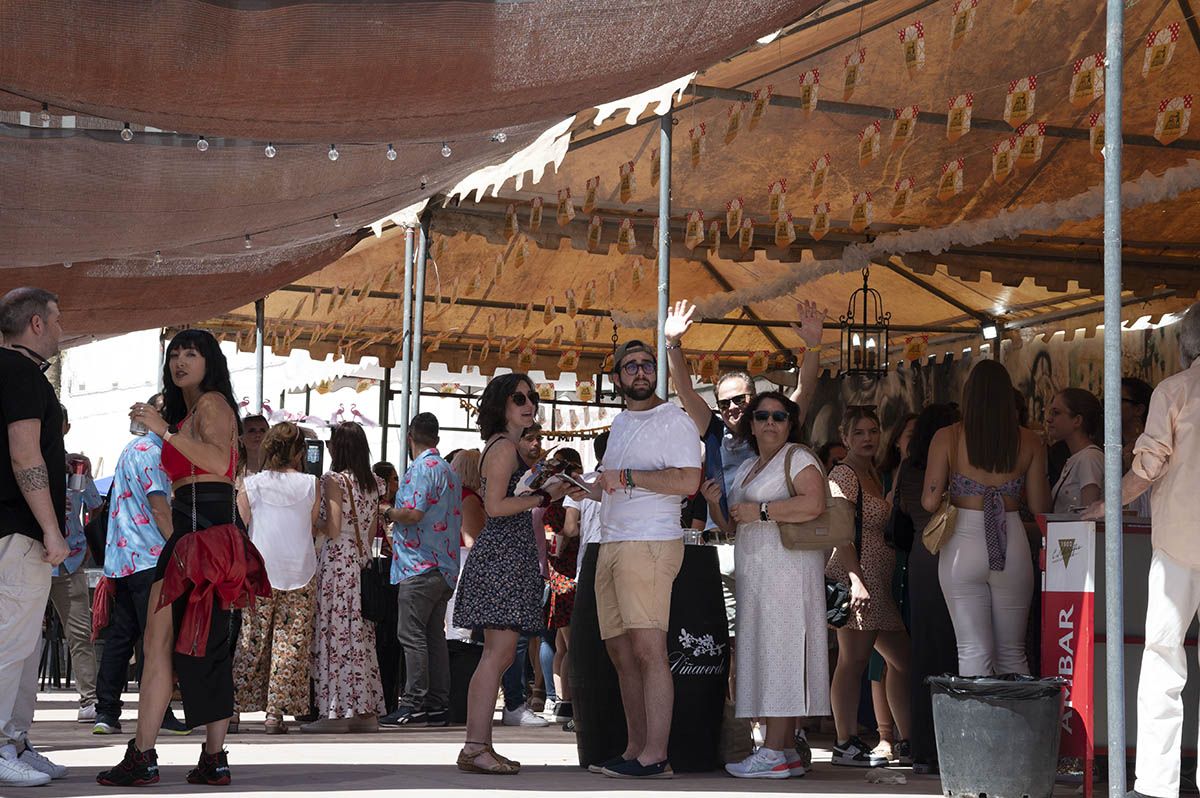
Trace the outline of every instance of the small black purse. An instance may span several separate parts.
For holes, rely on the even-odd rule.
[[[898,496],[899,490],[895,486],[892,493],[895,497],[884,533],[885,542],[893,549],[904,552],[911,552],[916,534],[915,526],[911,516],[901,508]],[[902,464],[895,480],[898,487],[903,471]]]
[[[828,625],[835,628],[843,628],[850,618],[851,593],[848,584],[826,577],[825,589],[827,612],[826,616]],[[861,556],[863,509],[862,487],[860,482],[857,500],[855,504],[855,532],[854,543],[857,555]]]

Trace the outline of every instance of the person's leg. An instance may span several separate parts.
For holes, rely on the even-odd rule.
[[[558,681],[555,675],[554,663],[556,654],[554,644],[556,634],[552,631],[548,631],[541,636],[539,648],[539,666],[545,687],[548,709],[552,702],[556,702],[560,697],[557,687]]]
[[[991,593],[991,611],[995,642],[995,674],[1015,673],[1028,675],[1030,671],[1026,654],[1026,634],[1034,588],[1033,567],[1027,538],[1015,512],[1008,515],[1008,542],[1005,570],[990,572],[988,581]]]
[[[445,632],[445,622],[448,603],[454,592],[440,572],[435,570],[440,588],[440,595],[435,594],[427,624],[425,636],[427,645],[428,679],[428,691],[424,703],[424,709],[431,713],[443,713],[448,711],[450,698],[450,671],[449,654]]]
[[[644,700],[645,692],[630,636],[626,633],[605,640],[606,650],[617,673],[627,727],[627,746],[621,757],[627,760],[639,758],[646,745],[647,733],[647,723]]]
[[[939,555],[938,575],[953,625],[958,648],[959,676],[991,676],[994,672],[994,637],[991,607],[991,592],[987,582],[989,575],[986,547],[983,537],[983,512],[960,511],[957,529]]]
[[[80,698],[80,708],[91,706],[96,703],[96,660],[95,649],[91,641],[91,605],[85,572],[81,566],[75,573],[52,578],[51,600],[62,624],[71,653],[72,669]]]
[[[273,656],[271,680],[276,686],[279,706],[282,713],[294,716],[303,716],[309,711],[310,699],[310,669],[316,593],[316,581],[314,577],[305,587],[285,592],[286,600],[284,612],[275,629],[276,639],[285,642],[281,656]]]
[[[569,627],[564,627],[557,630],[555,641],[552,669],[556,693],[560,701],[571,702],[571,694],[568,667],[569,643]]]
[[[1145,644],[1137,693],[1136,792],[1157,798],[1178,798],[1180,779],[1180,756],[1183,720],[1182,692],[1187,680],[1187,667],[1184,640],[1187,629],[1200,606],[1200,575],[1156,550],[1151,559],[1147,588],[1148,598],[1145,627]]]
[[[511,712],[526,703],[524,672],[530,640],[530,635],[520,634],[516,644],[514,659],[503,674],[502,683],[504,698],[505,709]]]
[[[909,690],[909,673],[911,654],[911,642],[906,632],[900,631],[882,631],[877,634],[874,647],[885,659],[887,666],[886,675],[886,694],[883,701],[876,704],[877,717],[880,705],[890,707],[889,715],[895,719],[895,740],[907,740],[912,728],[911,707],[911,696]]]
[[[468,714],[464,750],[479,766],[490,767],[497,763],[489,754],[484,753],[477,757],[473,756],[491,744],[496,695],[500,686],[501,676],[513,661],[519,635],[514,630],[484,630],[484,648],[468,688]]]
[[[106,720],[119,720],[122,707],[121,695],[127,685],[128,667],[136,642],[141,636],[145,618],[145,605],[153,578],[153,571],[144,571],[125,577],[111,578],[113,593],[105,641],[97,673],[97,716]]]
[[[265,711],[270,715],[273,710],[269,695],[269,676],[272,665],[272,650],[274,643],[273,626],[280,592],[272,590],[271,596],[258,598],[253,608],[246,607],[243,611],[238,643],[234,653],[235,712]]]
[[[836,742],[840,745],[858,734],[857,713],[860,694],[861,676],[867,665],[876,634],[872,631],[859,631],[842,628],[837,630],[838,656],[832,680],[831,700],[836,732]]]
[[[547,696],[547,691],[540,660],[541,642],[543,635],[530,635],[527,650],[527,655],[522,671],[523,679],[529,684],[531,691],[529,702],[533,711],[540,712],[544,709]],[[532,679],[527,679],[525,667],[532,675]]]
[[[162,719],[169,705],[174,682],[172,656],[175,641],[173,611],[170,605],[157,609],[162,585],[161,580],[154,583],[149,594],[149,612],[143,639],[143,654],[145,658],[140,684],[137,729],[135,744],[138,750],[144,752],[153,749]]]
[[[798,727],[799,717],[767,717],[766,722],[766,732],[764,740],[764,746],[772,750],[781,752],[790,749],[793,745],[795,731]]]
[[[41,544],[28,537],[16,534],[0,538],[0,747],[10,742],[18,745],[31,726],[36,697],[38,664],[40,660],[42,619],[50,589],[50,566],[41,560],[42,550]]]
[[[397,583],[398,601],[397,637],[404,652],[406,677],[403,691],[400,697],[400,704],[419,711],[425,704],[429,689],[430,674],[428,628],[430,619],[445,582],[436,568]]]
[[[886,742],[889,746],[894,743],[896,739],[893,714],[889,705],[887,687],[889,676],[888,670],[885,664],[883,673],[878,681],[870,680],[872,704],[879,736],[882,743]]]
[[[644,766],[667,760],[668,741],[673,711],[674,691],[673,679],[667,659],[666,632],[658,629],[631,629],[628,634],[631,641],[633,658],[641,677],[645,723],[645,744],[638,758]]]

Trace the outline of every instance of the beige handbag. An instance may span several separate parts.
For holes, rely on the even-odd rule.
[[[789,550],[828,550],[838,547],[852,545],[855,539],[855,504],[842,497],[834,497],[829,487],[828,479],[824,479],[826,505],[823,513],[815,518],[804,522],[777,522],[782,545]],[[797,496],[792,480],[791,466],[793,454],[800,445],[792,445],[785,456],[785,477],[789,498]]]
[[[929,552],[935,555],[939,553],[954,532],[956,527],[958,508],[951,503],[948,488],[943,496],[939,508],[932,516],[922,532],[922,541]],[[950,479],[954,472],[954,462],[957,451],[958,437],[955,435],[950,454]]]

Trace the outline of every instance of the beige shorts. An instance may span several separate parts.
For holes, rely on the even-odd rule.
[[[599,626],[602,639],[607,640],[621,635],[631,629],[658,629],[665,632],[668,628],[672,587],[682,563],[684,548],[682,539],[665,541],[624,541],[604,543],[600,546],[595,579],[595,588]]]

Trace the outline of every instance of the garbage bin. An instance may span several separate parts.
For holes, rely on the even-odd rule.
[[[936,741],[943,793],[951,798],[1051,798],[1057,767],[1065,680],[1058,678],[1039,679],[1013,675],[1001,677],[930,677],[926,680],[931,688]]]

